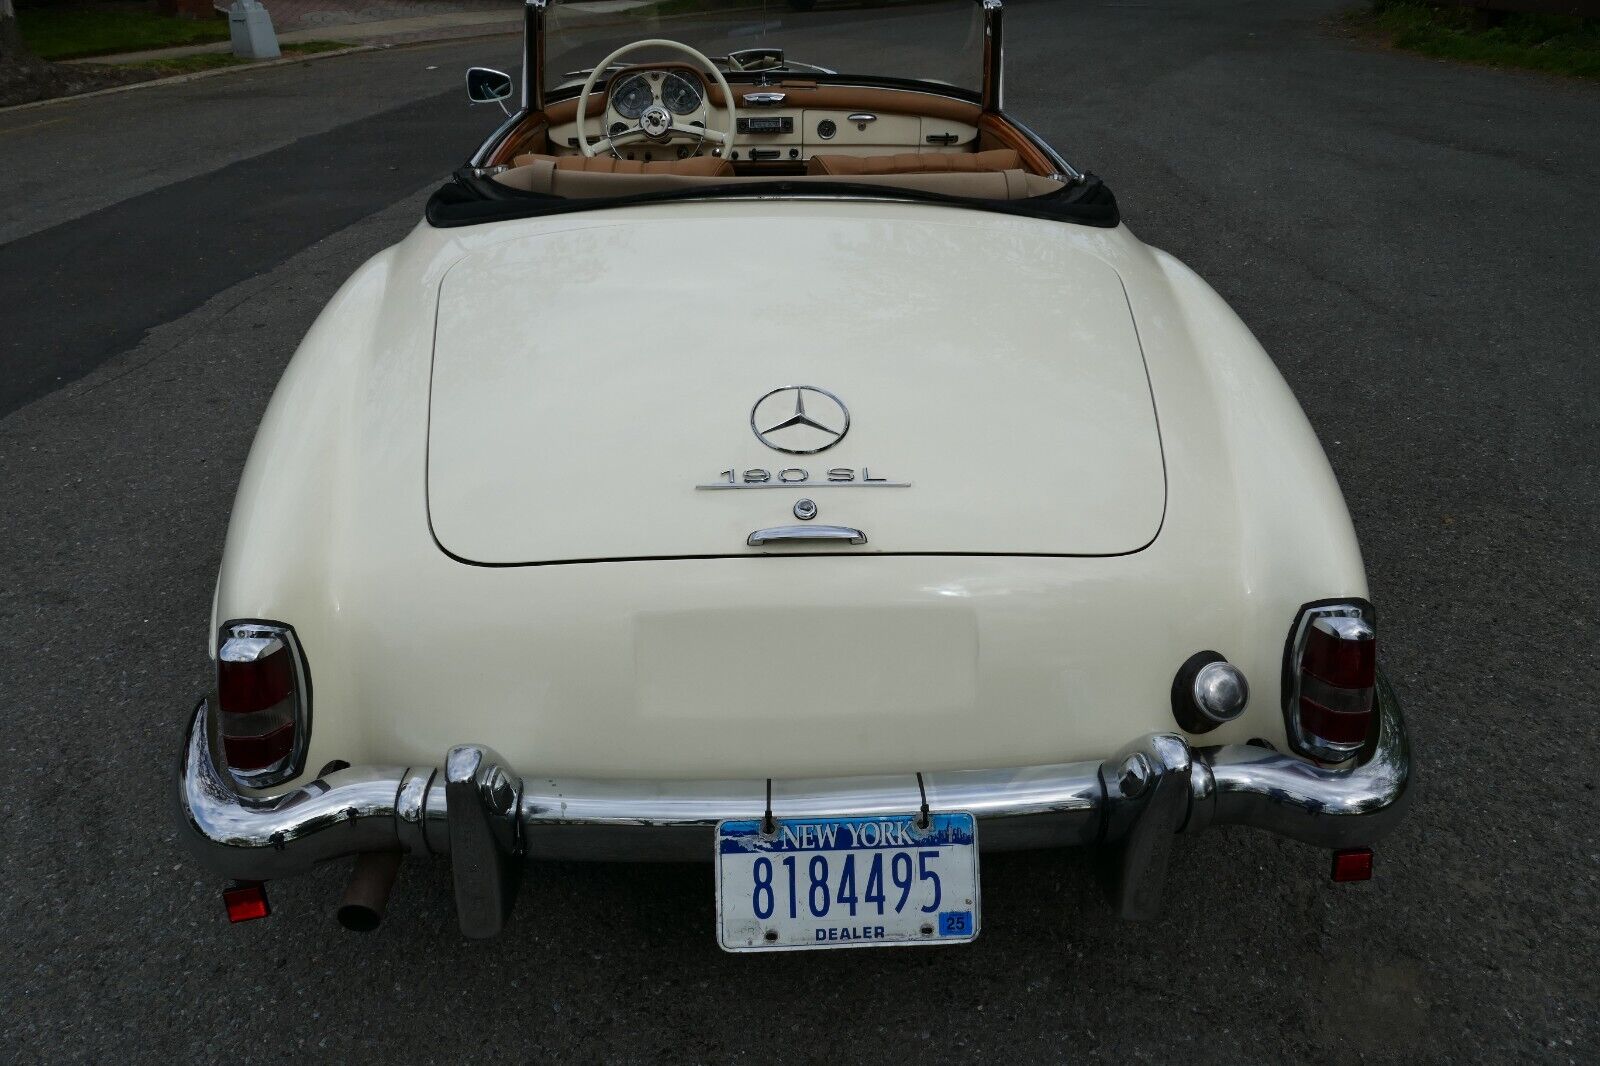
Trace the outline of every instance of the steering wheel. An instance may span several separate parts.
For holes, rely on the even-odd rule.
[[[723,158],[731,158],[736,128],[734,99],[728,84],[721,72],[706,56],[690,46],[666,39],[648,39],[631,43],[618,49],[595,66],[584,83],[579,95],[576,116],[578,146],[585,157],[593,157],[604,151],[614,151],[618,144],[640,139],[648,139],[664,142],[674,133],[709,141],[720,146]],[[642,113],[634,127],[589,143],[586,131],[587,110],[590,96],[598,79],[621,58],[639,50],[652,47],[675,51],[687,57],[709,73],[723,93],[728,115],[728,128],[722,131],[700,126],[683,125],[658,99]],[[707,100],[707,118],[710,118],[710,104]]]

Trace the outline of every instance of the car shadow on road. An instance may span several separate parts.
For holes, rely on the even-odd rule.
[[[278,913],[254,935],[267,942],[233,954],[254,959],[277,941],[282,975],[304,995],[338,995],[342,1011],[448,1010],[465,1044],[440,1043],[440,1054],[503,1041],[509,1025],[523,1035],[515,1047],[558,1053],[582,1032],[586,1058],[719,1059],[760,1054],[776,1039],[805,1041],[820,1015],[861,1028],[854,1045],[871,1058],[903,1041],[952,1054],[962,1046],[1013,1047],[1042,1054],[1067,1037],[1077,1049],[1114,1049],[1147,1027],[1152,1011],[1220,1010],[1240,1023],[1226,1031],[1175,1035],[1227,1061],[1273,1056],[1288,1038],[1310,1061],[1327,1059],[1329,1045],[1388,1051],[1414,1046],[1426,1030],[1428,996],[1419,967],[1377,958],[1329,933],[1330,920],[1358,919],[1382,897],[1359,885],[1351,896],[1323,879],[1324,852],[1242,831],[1223,828],[1200,842],[1179,840],[1161,919],[1146,924],[1120,921],[1100,892],[1097,853],[1082,849],[983,856],[983,928],[975,944],[943,948],[730,955],[717,947],[711,864],[593,864],[534,862],[527,867],[515,912],[500,938],[466,942],[457,932],[448,862],[406,862],[385,924],[373,935],[345,934],[332,918],[345,873],[342,865],[281,885]],[[1367,1020],[1359,1033],[1328,1020],[1324,996],[1357,994]],[[352,962],[356,971],[379,976],[369,986],[347,984]],[[1199,989],[1185,976],[1203,972],[1224,978]],[[1302,961],[1320,955],[1327,964],[1308,972]]]

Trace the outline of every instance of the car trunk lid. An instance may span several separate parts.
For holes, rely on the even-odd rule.
[[[646,208],[472,250],[441,282],[431,394],[427,480],[429,517],[440,546],[465,561],[495,564],[739,555],[795,551],[1108,555],[1138,551],[1157,535],[1166,502],[1158,426],[1135,328],[1118,274],[1061,224],[975,215],[975,222],[945,208],[853,209],[802,217],[774,208],[725,214],[703,204],[668,218]],[[752,532],[784,526],[858,528],[867,540],[749,543]]]

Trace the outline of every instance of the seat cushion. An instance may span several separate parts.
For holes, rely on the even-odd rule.
[[[1019,154],[1010,148],[972,153],[911,153],[869,156],[843,155],[813,155],[808,164],[807,174],[841,176],[886,175],[930,173],[992,172],[1025,169]]]
[[[589,157],[581,155],[555,156],[529,153],[514,157],[513,165],[519,167],[539,162],[551,163],[558,170],[573,170],[592,173],[646,174],[671,174],[710,177],[728,177],[735,173],[730,161],[717,157],[701,156],[678,160],[644,161],[621,159],[608,155]]]

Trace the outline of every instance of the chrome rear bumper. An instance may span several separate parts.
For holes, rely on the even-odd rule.
[[[459,918],[467,936],[493,936],[508,916],[523,858],[643,861],[711,859],[714,825],[731,818],[872,814],[929,808],[973,812],[984,850],[1111,844],[1119,848],[1114,902],[1127,917],[1149,917],[1157,910],[1174,834],[1225,824],[1249,825],[1322,847],[1343,848],[1374,843],[1404,815],[1411,772],[1409,746],[1400,709],[1388,684],[1379,677],[1380,728],[1376,742],[1356,766],[1332,769],[1255,746],[1192,747],[1177,733],[1151,733],[1105,761],[1020,768],[793,781],[638,781],[520,777],[487,747],[462,745],[449,751],[443,767],[364,767],[339,770],[270,800],[242,794],[219,762],[208,708],[203,701],[191,719],[177,785],[183,836],[197,858],[224,877],[261,881],[302,873],[321,861],[371,850],[452,856]]]

